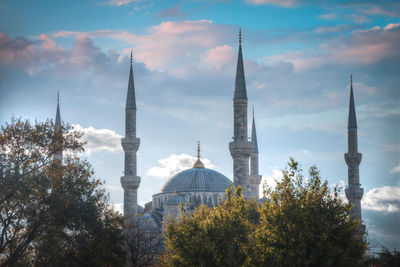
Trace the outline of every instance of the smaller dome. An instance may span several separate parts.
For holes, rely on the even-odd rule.
[[[185,199],[182,196],[178,195],[173,195],[167,198],[167,205],[179,205],[181,203],[185,203]]]
[[[153,229],[157,229],[158,227],[158,226],[155,219],[152,214],[146,213],[145,213],[140,220],[139,227],[142,229],[146,229],[148,230]]]

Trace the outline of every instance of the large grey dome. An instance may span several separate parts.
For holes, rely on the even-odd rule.
[[[188,192],[199,191],[224,192],[232,183],[229,179],[220,173],[216,171],[202,167],[195,167],[190,169],[183,171],[177,174],[168,180],[165,184],[161,190],[161,193]]]

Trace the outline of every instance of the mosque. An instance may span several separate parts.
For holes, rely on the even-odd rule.
[[[225,192],[228,187],[235,186],[241,186],[246,199],[259,199],[259,187],[261,180],[258,169],[258,148],[254,112],[253,115],[251,141],[248,137],[248,102],[242,53],[241,32],[239,32],[239,47],[233,103],[234,111],[234,134],[233,141],[229,143],[229,148],[233,161],[233,183],[224,175],[216,171],[206,168],[200,157],[200,143],[198,144],[197,159],[192,168],[183,171],[170,178],[161,189],[159,193],[153,194],[151,202],[146,203],[144,208],[137,204],[137,192],[141,180],[137,173],[137,153],[140,143],[140,139],[136,137],[136,110],[135,92],[132,65],[132,53],[131,55],[128,88],[125,115],[125,138],[122,138],[121,142],[125,155],[124,176],[121,177],[121,182],[124,192],[124,215],[135,217],[143,213],[143,218],[149,226],[161,228],[163,222],[169,215],[176,216],[180,213],[180,204],[185,204],[184,208],[189,211],[194,209],[201,204],[212,206],[216,205],[225,198]]]
[[[259,156],[255,120],[253,112],[251,135],[250,142],[248,136],[248,102],[243,61],[241,33],[239,30],[239,44],[233,103],[234,115],[233,120],[234,138],[229,144],[229,148],[233,161],[233,182],[224,175],[216,171],[206,168],[200,157],[200,143],[198,147],[197,160],[191,169],[184,170],[170,178],[164,185],[159,192],[152,196],[152,200],[143,207],[137,204],[137,191],[140,185],[141,179],[137,174],[137,154],[140,144],[140,140],[136,135],[136,104],[131,52],[130,66],[125,115],[125,137],[120,140],[125,154],[124,165],[124,174],[121,178],[121,184],[124,191],[124,215],[133,218],[141,215],[141,222],[150,228],[161,229],[163,222],[169,215],[176,216],[180,213],[180,204],[185,204],[184,208],[190,212],[202,204],[210,206],[216,205],[225,198],[225,190],[232,186],[241,186],[245,198],[259,200],[259,187],[261,180],[261,175],[259,174],[258,161]],[[348,166],[348,185],[345,191],[348,201],[354,205],[351,211],[351,217],[362,222],[361,209],[361,201],[363,194],[363,189],[360,184],[359,171],[359,166],[362,156],[358,151],[357,125],[353,92],[352,75],[350,81],[350,96],[348,122],[348,153],[344,154],[345,161]],[[59,105],[57,102],[56,127],[61,127],[61,122]],[[359,231],[365,233],[365,225],[360,224]]]

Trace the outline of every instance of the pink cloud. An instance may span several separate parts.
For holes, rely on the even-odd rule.
[[[275,5],[285,7],[292,7],[297,5],[299,1],[297,0],[246,0],[246,2],[255,5],[266,5],[270,4],[271,5]]]
[[[133,2],[135,2],[138,0],[111,0],[107,3],[110,5],[118,6],[122,6],[127,5]]]
[[[118,31],[104,30],[92,32],[70,32],[66,31],[55,33],[54,37],[63,37],[78,36],[84,34],[91,38],[106,37],[123,42],[130,45],[123,50],[123,54],[128,55],[132,49],[136,60],[145,64],[148,69],[179,75],[183,74],[191,65],[197,65],[202,62],[201,55],[205,54],[209,49],[225,45],[226,39],[230,39],[234,36],[232,28],[224,25],[217,25],[208,20],[198,20],[196,21],[180,21],[176,22],[172,21],[163,22],[151,28],[147,33],[140,35],[122,31]]]
[[[234,50],[231,46],[225,45],[221,46],[218,46],[214,48],[208,50],[202,57],[203,61],[207,63],[210,67],[214,68],[219,69],[226,65],[231,64],[234,62],[235,54]]]
[[[382,29],[378,26],[365,30],[361,30],[353,31],[350,36],[342,36],[321,44],[318,49],[305,51],[305,50],[276,55],[267,58],[268,61],[279,61],[290,62],[294,65],[296,72],[316,68],[325,65],[337,64],[338,65],[365,65],[372,64],[387,59],[400,58],[400,52],[397,47],[400,42],[400,36],[399,25],[395,24],[389,24]]]

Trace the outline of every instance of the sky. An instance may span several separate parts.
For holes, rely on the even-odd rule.
[[[400,248],[400,95],[400,2],[359,0],[339,1],[309,1],[305,0],[165,1],[143,0],[45,1],[16,1],[2,0],[0,4],[0,124],[10,121],[11,117],[42,121],[55,118],[57,91],[60,91],[61,119],[83,132],[86,150],[83,156],[93,165],[96,177],[105,181],[104,187],[114,205],[120,208],[123,201],[123,192],[120,184],[123,168],[123,153],[119,140],[124,133],[125,106],[129,69],[129,55],[132,50],[137,109],[137,135],[141,140],[138,156],[138,173],[142,180],[138,192],[138,202],[144,205],[172,175],[192,166],[195,160],[197,141],[201,141],[201,154],[206,167],[215,169],[232,180],[232,159],[227,146],[233,135],[233,112],[232,103],[238,44],[238,29],[242,28],[244,64],[249,102],[249,119],[254,105],[260,155],[260,173],[267,184],[273,186],[292,155],[305,171],[314,164],[321,170],[321,176],[332,185],[347,186],[347,168],[343,155],[347,149],[347,125],[350,74],[352,73],[358,126],[359,150],[363,155],[360,167],[360,182],[365,191],[361,206],[371,245]]]

